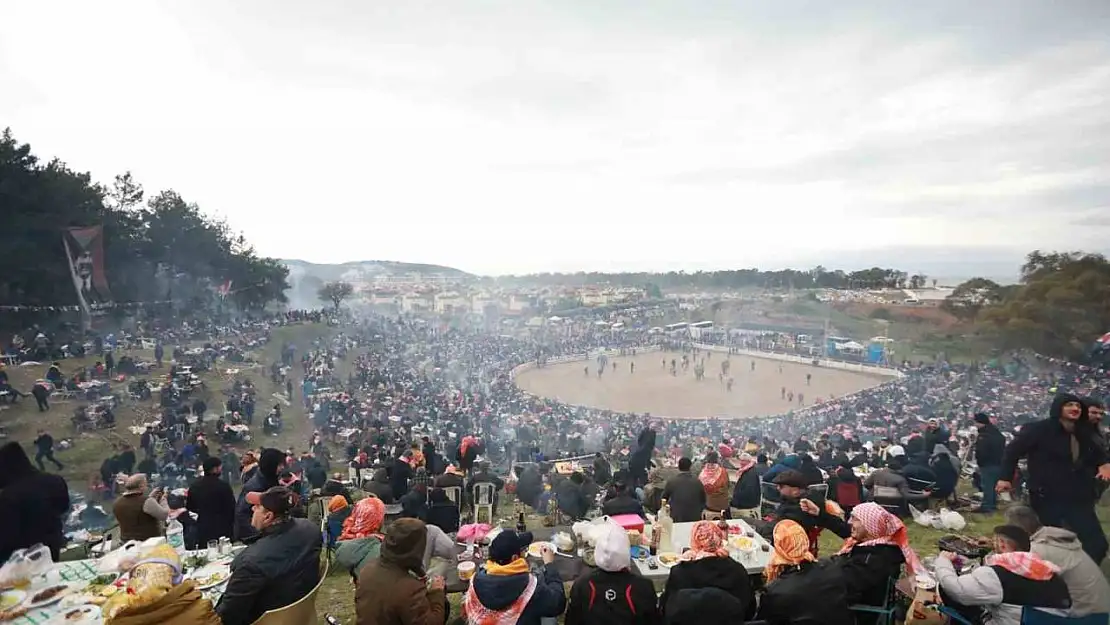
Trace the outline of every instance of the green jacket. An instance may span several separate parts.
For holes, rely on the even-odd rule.
[[[379,538],[371,536],[371,537],[337,541],[334,558],[336,564],[349,571],[352,576],[357,578],[359,573],[366,563],[379,557],[381,546],[381,542]]]

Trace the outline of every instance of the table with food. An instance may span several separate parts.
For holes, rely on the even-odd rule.
[[[527,558],[531,564],[538,566],[541,561],[541,550],[543,546],[550,546],[557,556],[549,566],[557,570],[562,578],[568,582],[578,578],[588,567],[577,549],[569,527],[536,528],[532,532],[534,541],[527,550]],[[461,593],[467,590],[471,579],[485,562],[486,549],[496,535],[502,530],[496,527],[472,543],[461,541],[457,542],[457,553],[456,562],[448,562],[430,572],[442,575],[445,579],[445,588],[448,593]]]
[[[679,563],[683,552],[690,546],[690,534],[694,523],[674,523],[669,545],[663,545],[655,556],[650,556],[647,547],[641,545],[639,553],[634,546],[633,564],[642,576],[652,579],[666,578],[669,574],[670,568]],[[771,545],[743,520],[726,520],[729,530],[727,546],[730,556],[745,567],[750,575],[762,574],[771,556]],[[646,525],[643,531],[644,536],[651,536],[651,525]]]
[[[164,596],[169,589],[186,580],[192,580],[198,590],[214,604],[218,601],[231,574],[230,565],[237,551],[228,542],[209,549],[180,553],[165,543],[163,538],[144,543],[130,542],[98,559],[53,563],[47,561],[36,567],[31,563],[25,568],[26,574],[18,573],[4,577],[5,588],[0,594],[0,622],[16,625],[51,625],[98,624],[131,608],[150,604]]]

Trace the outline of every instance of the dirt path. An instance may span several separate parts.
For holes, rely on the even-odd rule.
[[[705,379],[695,381],[693,361],[686,372],[681,367],[682,353],[653,352],[632,357],[612,357],[604,374],[598,378],[596,361],[564,363],[521,373],[516,379],[520,388],[537,395],[554,398],[573,404],[671,417],[702,418],[713,416],[746,417],[781,413],[799,405],[797,394],[803,393],[806,405],[811,405],[817,397],[840,396],[878,385],[884,381],[883,377],[757,358],[732,356],[730,362],[734,383],[731,393],[718,378],[725,355],[714,353],[705,360]],[[793,402],[781,397],[783,387],[796,394]],[[677,376],[670,375],[671,358],[677,361]],[[630,374],[630,363],[635,363],[635,372]],[[807,387],[806,374],[813,374]],[[583,372],[588,365],[589,375]]]

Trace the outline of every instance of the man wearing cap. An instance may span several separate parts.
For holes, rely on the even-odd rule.
[[[983,495],[981,506],[975,511],[986,513],[993,513],[997,505],[997,498],[994,487],[1001,478],[1001,468],[1005,447],[1005,438],[987,414],[981,412],[974,415],[973,422],[978,432],[975,442],[975,457],[979,472],[980,486]]]
[[[495,537],[489,548],[489,560],[474,578],[462,602],[463,609],[468,623],[510,622],[520,625],[539,625],[541,618],[558,616],[563,613],[566,605],[562,579],[553,567],[545,566],[540,578],[531,574],[529,564],[523,555],[534,540],[531,532],[519,533],[513,530],[504,530]],[[543,563],[550,566],[556,556],[548,545],[540,550]]]
[[[801,471],[787,469],[776,476],[772,483],[776,485],[783,500],[772,513],[764,519],[768,522],[760,533],[770,536],[776,523],[785,519],[795,521],[805,529],[812,539],[820,529],[828,529],[842,538],[846,538],[852,533],[849,525],[841,518],[830,512],[828,502],[820,502],[814,503],[817,514],[809,514],[803,508],[803,501],[807,501],[808,483]]]
[[[250,545],[232,561],[230,578],[226,590],[215,609],[225,625],[250,625],[266,611],[287,606],[308,595],[319,582],[319,559],[322,542],[319,527],[304,519],[294,519],[289,515],[297,503],[295,494],[278,485],[263,492],[248,492],[244,498],[252,508],[251,525],[257,533],[244,541]]]
[[[267,448],[262,450],[258,462],[257,469],[243,486],[237,503],[236,514],[235,539],[242,541],[258,532],[252,525],[253,507],[246,499],[246,495],[252,492],[262,492],[279,485],[279,477],[285,464],[286,458],[285,453],[277,449]]]

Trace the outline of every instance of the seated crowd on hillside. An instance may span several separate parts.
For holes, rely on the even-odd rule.
[[[236,561],[228,591],[215,610],[226,623],[249,623],[261,613],[306,595],[316,584],[321,526],[334,563],[353,579],[359,624],[435,623],[458,617],[469,623],[538,622],[564,614],[572,623],[729,621],[763,619],[773,623],[850,623],[849,605],[885,606],[893,580],[933,571],[943,599],[967,619],[1017,624],[1023,606],[1056,610],[1077,616],[1110,612],[1110,587],[1092,572],[1106,555],[1106,540],[1093,512],[1107,451],[1098,398],[1109,389],[1106,377],[1079,365],[1026,356],[984,366],[904,363],[901,379],[784,415],[743,421],[671,419],[582,408],[526,394],[513,383],[511,371],[522,362],[605,347],[629,354],[650,344],[650,335],[581,330],[547,343],[433,326],[417,319],[387,318],[365,322],[344,337],[306,349],[298,362],[290,345],[272,372],[312,420],[315,432],[302,451],[267,449],[237,452],[238,443],[203,419],[169,437],[142,436],[137,456],[130,448],[116,457],[104,482],[126,472],[115,506],[120,529],[136,539],[160,533],[170,518],[186,525],[191,546],[224,535],[252,545]],[[594,566],[578,579],[563,579],[555,566],[533,567],[523,555],[533,536],[504,530],[488,547],[488,557],[464,590],[460,614],[451,614],[445,594],[453,589],[433,569],[456,560],[455,534],[488,484],[503,516],[510,496],[557,524],[603,515],[655,515],[666,498],[675,523],[692,522],[690,549],[671,570],[660,595],[630,565],[628,534],[613,529],[598,540]],[[944,554],[928,565],[910,547],[902,519],[911,511],[955,498],[961,475],[970,475],[983,493],[977,510],[994,511],[996,490],[1027,493],[1032,508],[1010,508],[1011,522],[994,529],[994,553],[968,573]],[[761,582],[730,558],[717,518],[744,518],[774,546]],[[1059,457],[1038,448],[1032,433],[1068,421],[1082,423],[1074,435],[1063,425],[1059,440],[1074,445],[1066,476],[1076,486],[1057,490]],[[0,454],[3,500],[40,478],[24,454]],[[12,549],[39,542],[61,542],[52,525],[8,541]],[[236,394],[233,388],[222,422],[253,426]],[[836,554],[820,553],[817,542],[824,531],[844,539]],[[344,380],[336,366],[353,345],[360,348]],[[297,518],[316,514],[312,496],[323,497],[318,525]],[[555,463],[574,457],[585,460],[568,474]],[[221,453],[209,453],[209,437],[220,441]],[[540,559],[549,566],[557,556],[545,551]],[[155,473],[162,491],[149,492]]]

